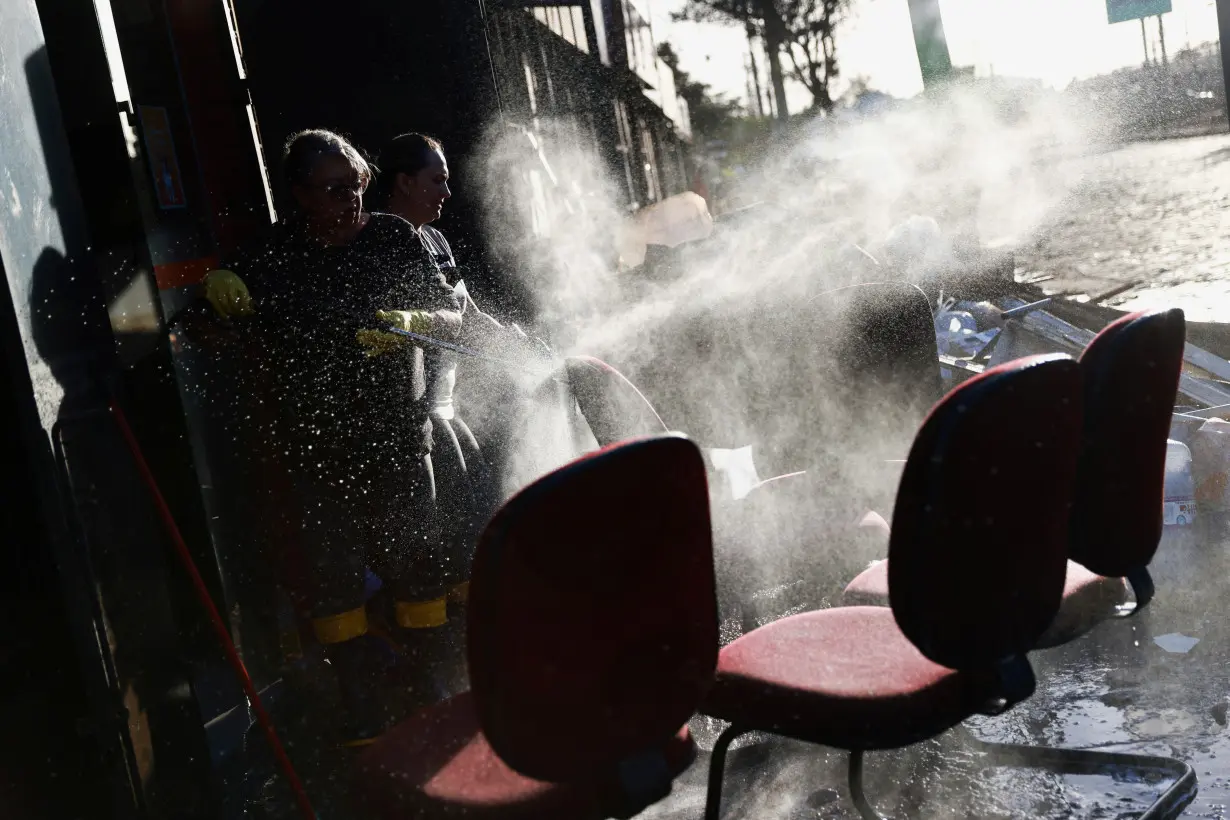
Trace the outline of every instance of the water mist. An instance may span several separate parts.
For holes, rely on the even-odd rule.
[[[883,536],[857,525],[870,507],[890,519],[896,477],[929,402],[895,390],[856,390],[847,360],[860,354],[849,342],[854,284],[879,281],[903,286],[955,258],[962,243],[1005,246],[1027,240],[1081,179],[1063,159],[1093,149],[1099,121],[1096,112],[1078,110],[1059,94],[1037,92],[1010,97],[969,84],[907,104],[867,120],[815,119],[790,141],[773,145],[751,176],[738,183],[741,199],[766,203],[736,222],[719,220],[712,238],[675,249],[628,271],[619,269],[620,233],[628,218],[598,157],[570,142],[541,146],[519,127],[492,126],[484,200],[489,244],[501,249],[501,264],[533,292],[542,327],[563,354],[591,354],[610,362],[641,388],[671,429],[681,430],[708,449],[753,446],[761,477],[806,470],[806,478],[746,502],[717,503],[714,512],[719,581],[727,610],[738,609],[743,629],[785,613],[751,599],[807,580],[810,606],[834,605],[842,585],[887,549]],[[572,458],[594,442],[577,433],[576,406],[552,386],[528,407],[508,452],[514,467],[508,489]],[[883,758],[881,805],[891,805],[893,783],[912,779],[890,769],[907,756]],[[747,817],[790,817],[798,804],[774,797]],[[801,800],[808,795],[794,761],[773,775]],[[891,230],[915,215],[918,219],[887,242]],[[490,408],[502,408],[505,400],[479,399]]]

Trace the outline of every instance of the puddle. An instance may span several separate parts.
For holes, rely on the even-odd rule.
[[[1183,817],[1227,819],[1230,802],[1230,733],[1224,717],[1230,685],[1224,671],[1228,659],[1219,641],[1201,640],[1201,652],[1173,656],[1156,645],[1147,620],[1139,620],[1115,630],[1097,631],[1077,644],[1037,656],[1038,693],[1003,716],[975,718],[937,741],[901,751],[869,754],[867,761],[868,793],[885,816],[1003,820],[1017,818],[1125,820],[1138,817],[1167,785],[1124,777],[1057,775],[1045,772],[986,766],[961,743],[964,730],[986,740],[1164,755],[1191,762],[1199,778],[1199,792]],[[803,744],[767,738],[754,772],[742,773],[728,817],[764,820],[857,820],[858,816],[846,797],[844,755]],[[693,818],[703,801],[703,782],[697,779],[685,801],[693,812],[655,813],[658,818]],[[830,799],[834,789],[842,799]]]
[[[1205,322],[1224,322],[1230,314],[1230,281],[1224,280],[1180,282],[1173,284],[1158,284],[1132,293],[1131,297],[1121,302],[1110,301],[1112,305],[1118,309],[1130,312],[1140,310],[1177,307],[1183,309],[1188,321]]]
[[[1154,638],[1154,643],[1169,653],[1180,654],[1186,654],[1199,642],[1199,638],[1194,638],[1178,633],[1173,633],[1160,636]]]
[[[1129,708],[1126,712],[1127,721],[1131,726],[1131,730],[1138,738],[1147,739],[1158,737],[1187,736],[1194,732],[1205,722],[1186,710],[1176,709],[1165,709],[1155,713]]]

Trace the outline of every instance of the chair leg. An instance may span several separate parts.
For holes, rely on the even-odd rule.
[[[745,734],[749,730],[733,724],[724,730],[715,743],[711,756],[710,768],[705,813],[705,820],[720,820],[722,790],[726,758],[730,744],[741,735]]]
[[[863,786],[863,763],[864,751],[852,751],[849,756],[848,769],[848,783],[851,799],[863,820],[886,820],[883,816],[879,814],[866,798]]]
[[[1172,779],[1172,784],[1139,816],[1139,820],[1174,820],[1192,802],[1198,791],[1197,777],[1193,768],[1185,762],[1172,758],[1126,753],[1118,753],[1079,749],[1069,749],[986,742],[971,738],[976,749],[997,758],[996,765],[1041,769],[1064,774],[1105,775],[1128,772],[1149,780]]]

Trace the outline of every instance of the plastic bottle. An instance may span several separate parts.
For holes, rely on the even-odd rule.
[[[947,354],[955,352],[959,353],[959,348],[964,337],[977,333],[977,324],[973,316],[968,311],[942,310],[935,317],[935,324],[938,348],[940,353]]]
[[[1221,515],[1230,512],[1230,422],[1219,418],[1213,418],[1206,421],[1192,434],[1190,444],[1193,459],[1192,468],[1195,487],[1195,499],[1202,512]]]
[[[1163,510],[1163,523],[1168,528],[1181,528],[1190,527],[1194,522],[1196,511],[1195,485],[1192,470],[1192,457],[1190,449],[1182,443],[1174,440],[1168,440],[1165,467]]]
[[[968,311],[948,310],[939,313],[935,319],[937,333],[943,333],[958,334],[964,331],[977,332],[978,327],[975,318]]]

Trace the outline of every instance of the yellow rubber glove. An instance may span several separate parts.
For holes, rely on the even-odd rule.
[[[244,283],[232,270],[218,269],[212,271],[205,276],[202,284],[203,294],[219,316],[226,319],[253,315],[254,311],[249,291]]]
[[[363,329],[356,332],[356,339],[370,358],[395,351],[413,343],[409,338],[382,330]],[[427,311],[377,311],[376,318],[381,323],[398,329],[423,335],[429,334],[432,329],[432,316]]]
[[[429,335],[433,328],[433,321],[432,316],[428,311],[412,310],[410,311],[377,311],[376,316],[380,322],[398,329],[422,335]]]

